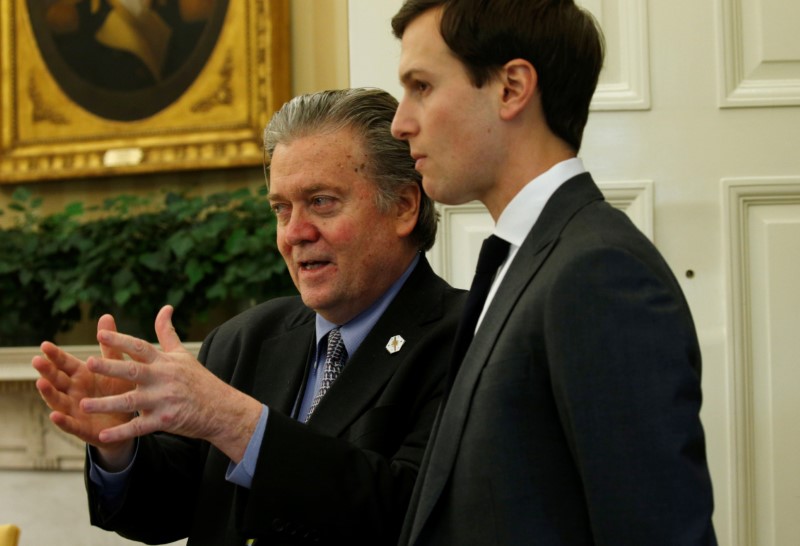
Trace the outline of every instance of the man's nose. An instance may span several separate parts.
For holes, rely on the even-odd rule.
[[[299,245],[304,243],[316,241],[319,237],[319,231],[317,227],[311,219],[301,212],[296,209],[292,211],[290,219],[283,227],[283,233],[285,241],[289,244],[293,246]]]
[[[402,140],[407,140],[417,132],[417,124],[410,115],[410,109],[404,98],[399,104],[392,122],[391,131],[392,135],[397,139]]]

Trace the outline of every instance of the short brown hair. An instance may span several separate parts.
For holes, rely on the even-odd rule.
[[[391,21],[395,37],[402,38],[407,26],[422,13],[437,7],[443,8],[440,30],[442,37],[455,56],[464,64],[474,85],[480,87],[496,75],[499,69],[513,59],[520,58],[529,61],[537,71],[543,109],[550,130],[579,151],[592,97],[596,88],[604,56],[604,39],[599,26],[593,16],[570,0],[407,0]]]

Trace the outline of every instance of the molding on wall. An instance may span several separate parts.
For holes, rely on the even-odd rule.
[[[617,181],[597,182],[606,199],[611,205],[627,214],[638,228],[653,242],[654,236],[654,182],[650,180],[628,180],[624,181]]]
[[[482,240],[491,233],[495,225],[486,209],[479,201],[461,205],[448,205],[436,204],[441,216],[439,231],[436,243],[428,254],[433,270],[454,286],[469,289]],[[650,180],[598,181],[599,187],[610,204],[628,215],[636,226],[649,238],[653,241],[654,223],[654,182]]]
[[[0,383],[8,381],[34,381],[39,377],[37,372],[32,368],[31,363],[33,357],[42,353],[38,347],[13,347],[9,348],[3,347],[0,351]],[[94,345],[73,345],[62,348],[84,361],[90,356],[99,354],[98,347]],[[199,351],[201,342],[186,342],[183,346],[196,355]]]
[[[613,63],[619,67],[620,77],[615,81],[606,81],[602,75],[591,104],[591,111],[647,110],[651,107],[650,83],[648,13],[646,0],[600,0],[602,7],[613,3],[615,9],[608,11],[615,14],[618,20],[609,28],[619,28],[619,33],[614,36],[606,35],[607,49],[606,53],[607,59],[613,56]],[[601,14],[594,14],[599,20]]]
[[[722,108],[800,105],[800,58],[765,58],[763,37],[782,32],[791,32],[791,36],[786,36],[786,43],[796,43],[797,24],[786,30],[765,27],[760,9],[764,8],[759,0],[717,0],[718,40],[718,71],[720,104]]]
[[[83,467],[84,451],[84,444],[75,438],[62,432],[48,421],[49,411],[31,381],[2,381],[0,385],[1,402],[0,409],[3,419],[0,425],[0,469],[27,470],[78,470]]]
[[[732,526],[731,530],[732,546],[742,546],[759,543],[759,531],[756,519],[756,455],[758,450],[755,439],[756,432],[754,379],[756,370],[753,342],[754,328],[752,321],[753,306],[750,270],[752,248],[750,238],[753,228],[750,221],[754,207],[800,205],[800,177],[729,178],[722,180],[723,226],[724,247],[728,253],[726,263],[729,313],[728,318],[728,348],[731,365],[729,389],[733,408],[732,414],[733,422],[730,451],[731,457],[731,472]],[[770,364],[761,362],[760,367],[765,368]]]
[[[30,366],[33,356],[40,353],[38,347],[22,347],[18,348],[0,348],[0,470],[82,470],[84,462],[84,443],[74,437],[63,432],[49,421],[49,410],[36,389],[34,383],[39,374]],[[83,360],[94,354],[98,354],[98,347],[93,345],[63,347],[68,351]],[[200,342],[185,343],[186,349],[198,354]]]
[[[457,205],[449,205],[437,204],[436,206],[440,214],[439,230],[435,244],[428,254],[428,258],[435,272],[455,287],[469,289],[481,242],[490,235],[494,227],[494,223],[488,211],[482,203],[476,201],[467,204]],[[456,244],[460,240],[463,244]]]

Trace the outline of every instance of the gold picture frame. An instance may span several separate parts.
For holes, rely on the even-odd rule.
[[[207,7],[207,22],[179,69],[162,81],[134,89],[108,90],[104,84],[78,77],[64,61],[66,49],[55,50],[66,42],[55,42],[51,35],[76,35],[76,6],[95,17],[107,0],[13,0],[0,2],[0,183],[8,183],[175,170],[219,168],[260,164],[263,157],[261,147],[262,130],[274,111],[290,98],[289,31],[289,0],[155,0],[165,7],[170,2]],[[31,12],[30,6],[53,5],[60,2],[70,8],[63,17]],[[129,69],[120,70],[117,76],[107,70],[99,74],[112,84],[128,85]],[[92,26],[91,39],[96,40],[99,32]]]

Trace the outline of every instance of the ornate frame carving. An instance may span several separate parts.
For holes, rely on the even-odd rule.
[[[274,111],[290,98],[289,63],[289,0],[228,0],[216,42],[196,77],[174,101],[152,115],[131,121],[119,121],[91,113],[75,102],[53,75],[38,44],[27,0],[11,0],[0,5],[0,183],[20,182],[174,170],[218,168],[259,164],[262,160],[261,139],[263,128]]]

